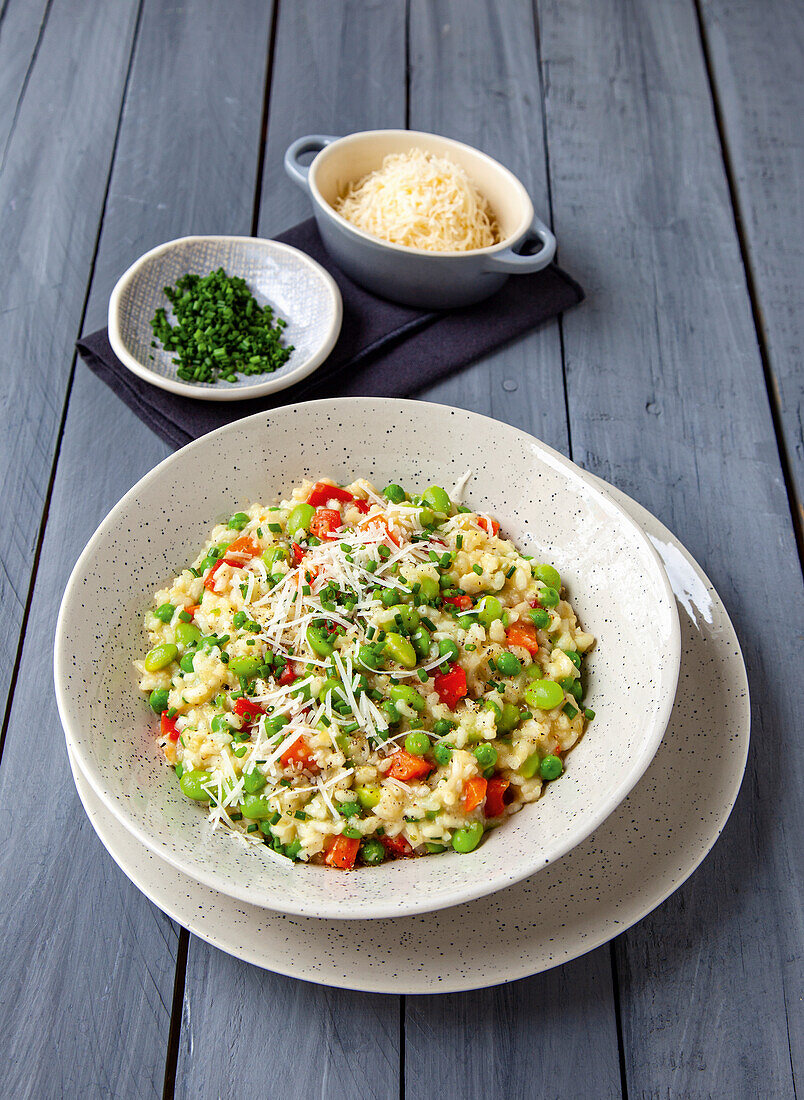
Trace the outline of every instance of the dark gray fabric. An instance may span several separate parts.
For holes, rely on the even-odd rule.
[[[169,393],[133,375],[113,354],[105,328],[80,339],[76,348],[90,369],[107,383],[136,414],[167,442],[177,447],[227,423],[259,411],[307,399],[343,396],[407,396],[434,382],[580,302],[584,297],[581,287],[555,264],[536,274],[512,277],[497,294],[476,306],[445,312],[422,312],[379,299],[350,281],[332,262],[322,243],[312,218],[276,237],[308,253],[333,275],[343,297],[343,326],[338,340],[328,360],[307,379],[274,395],[238,402],[198,401]]]

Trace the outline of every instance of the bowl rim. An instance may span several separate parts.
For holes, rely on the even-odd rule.
[[[502,163],[481,150],[464,142],[434,132],[399,129],[379,129],[359,131],[344,135],[332,141],[318,152],[310,165],[308,175],[308,189],[316,205],[342,229],[347,231],[362,241],[399,254],[424,257],[434,261],[464,259],[492,255],[507,249],[519,242],[526,233],[533,221],[535,212],[531,196],[519,178]],[[380,139],[389,135],[404,135],[411,138],[434,138],[450,146],[463,150],[498,169],[518,193],[525,205],[525,216],[520,221],[515,231],[497,243],[482,248],[465,251],[452,250],[436,252],[416,247],[396,244],[382,239],[356,226],[337,212],[321,193],[316,180],[317,172],[333,150],[369,137]],[[417,145],[415,139],[410,144]]]
[[[110,344],[116,356],[133,373],[147,382],[170,392],[200,400],[235,401],[248,399],[279,391],[306,378],[324,362],[334,347],[341,330],[343,311],[342,296],[334,279],[324,267],[303,251],[285,243],[262,237],[218,234],[205,235],[193,234],[172,239],[156,246],[143,254],[127,268],[117,281],[110,295],[108,310],[108,332]],[[262,381],[229,389],[216,383],[206,388],[164,376],[145,365],[128,350],[124,342],[120,326],[120,301],[124,291],[150,262],[180,245],[194,242],[247,242],[261,246],[266,250],[295,255],[304,261],[312,278],[318,278],[329,293],[331,309],[329,325],[325,338],[316,352],[305,361],[283,374],[270,376]]]
[[[326,919],[383,919],[424,913],[468,902],[525,879],[559,859],[589,836],[623,801],[645,773],[664,736],[675,700],[681,661],[681,631],[675,597],[659,555],[645,533],[620,504],[593,476],[534,436],[510,425],[502,425],[530,445],[537,442],[541,456],[603,499],[635,535],[653,563],[669,618],[670,637],[665,649],[667,686],[652,723],[652,728],[638,755],[634,756],[631,769],[584,822],[582,827],[565,839],[545,858],[543,853],[521,861],[516,870],[485,877],[468,878],[464,886],[437,900],[423,893],[400,909],[398,903],[376,902],[369,914],[355,901],[341,904],[323,894],[314,904],[283,902],[281,897],[268,904],[251,890],[231,883],[222,883],[217,874],[198,867],[190,868],[170,846],[152,836],[131,819],[124,806],[105,791],[100,771],[74,735],[69,715],[68,683],[69,657],[65,643],[66,623],[87,562],[105,537],[107,527],[130,500],[156,480],[177,456],[206,444],[213,437],[236,431],[250,421],[263,421],[275,412],[269,409],[235,421],[202,436],[167,456],[134,484],[100,522],[72,569],[59,609],[54,640],[54,686],[59,715],[67,741],[91,787],[116,818],[144,846],[193,879],[238,900],[273,911],[299,916],[316,916]],[[412,411],[423,407],[459,413],[497,425],[503,423],[485,415],[432,402],[393,398],[348,397],[285,405],[284,411],[315,406],[331,412],[333,405],[402,406]]]

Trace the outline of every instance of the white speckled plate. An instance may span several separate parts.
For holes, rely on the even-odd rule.
[[[311,374],[328,357],[340,333],[343,305],[338,287],[327,271],[303,252],[288,245],[268,239],[226,236],[191,236],[164,243],[143,255],[121,276],[110,297],[108,320],[109,341],[118,358],[135,374],[162,389],[201,400],[232,401],[253,398],[283,389]],[[237,377],[236,382],[192,383],[178,379],[172,353],[151,346],[153,335],[150,322],[158,306],[165,307],[173,318],[163,288],[187,273],[205,275],[222,266],[228,275],[243,277],[260,305],[270,304],[276,317],[288,322],[283,334],[283,344],[295,348],[286,364],[274,373]]]
[[[647,768],[661,741],[675,696],[680,656],[680,633],[675,601],[659,558],[646,536],[609,494],[564,457],[523,432],[474,413],[419,401],[354,398],[292,405],[240,420],[181,449],[144,477],[104,519],[73,570],[59,613],[54,664],[57,700],[67,739],[82,771],[106,806],[141,842],[199,882],[248,903],[287,913],[328,918],[390,918],[456,905],[517,882],[554,861],[588,836],[620,803]],[[142,616],[158,588],[196,555],[214,522],[253,502],[277,499],[303,478],[329,475],[346,484],[362,474],[381,486],[393,481],[422,489],[434,482],[450,487],[471,469],[466,501],[499,518],[507,535],[539,560],[551,561],[561,573],[581,622],[598,640],[585,663],[589,703],[597,715],[589,732],[572,751],[565,774],[536,802],[511,817],[467,856],[452,852],[338,874],[327,867],[278,861],[265,845],[247,845],[224,830],[212,831],[200,809],[185,798],[156,745],[157,722],[140,691],[132,661],[144,651]]]
[[[427,915],[355,924],[285,916],[236,902],[187,878],[136,841],[102,805],[73,761],[76,786],[96,832],[121,869],[156,905],[195,934],[224,951],[269,970],[328,985],[377,992],[417,994],[460,991],[488,986],[538,973],[590,951],[646,916],[692,874],[720,836],[738,793],[748,752],[750,721],[748,686],[738,641],[724,607],[705,575],[672,534],[634,501],[609,489],[643,526],[664,561],[679,604],[682,629],[682,666],[673,714],[662,744],[648,771],[623,804],[592,836],[562,859],[534,877],[479,901]],[[694,746],[696,766],[690,769],[687,756]]]

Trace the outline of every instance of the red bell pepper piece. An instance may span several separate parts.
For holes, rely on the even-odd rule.
[[[352,504],[360,513],[365,514],[369,511],[370,507],[369,501],[358,498],[354,498]]]
[[[341,515],[337,510],[325,508],[318,508],[314,515],[310,525],[310,529],[311,533],[321,540],[334,537],[338,537],[334,533],[338,528],[342,526],[343,521]]]
[[[162,711],[160,718],[160,727],[161,735],[169,737],[170,740],[177,741],[180,735],[180,731],[176,727],[176,719],[168,716],[168,711]]]
[[[379,838],[382,844],[388,852],[397,858],[406,858],[414,855],[413,849],[407,840],[401,834],[391,837],[387,836],[383,836]]]
[[[312,755],[310,748],[303,736],[299,736],[280,756],[280,761],[283,767],[288,767],[291,765],[297,765],[311,772],[317,772],[320,770]]]
[[[503,815],[506,805],[512,800],[513,794],[509,791],[510,781],[500,776],[494,776],[488,781],[484,811],[486,818],[495,818]]]
[[[233,709],[235,714],[245,717],[251,721],[255,720],[257,717],[265,713],[264,707],[260,704],[252,700],[245,696],[242,696],[235,701]]]
[[[328,866],[340,869],[353,869],[361,841],[357,838],[349,838],[340,835],[329,839],[326,843],[326,849],[325,862]]]
[[[291,545],[295,563],[298,565],[302,560],[306,552],[298,543],[292,541]]]
[[[353,501],[353,494],[343,488],[329,484],[325,482],[319,482],[314,485],[308,498],[308,503],[314,507],[326,505],[328,501],[334,499],[343,502]]]
[[[467,695],[468,691],[465,670],[455,662],[450,667],[448,672],[436,675],[434,680],[435,688],[441,701],[451,709],[455,708],[459,700]]]
[[[443,602],[449,603],[461,610],[468,610],[472,605],[471,597],[467,595],[458,595],[460,596],[445,597]]]
[[[229,546],[223,559],[229,564],[241,565],[240,557],[254,557],[260,555],[260,548],[249,535],[242,535],[233,541]],[[235,559],[229,560],[227,556],[231,554],[238,555]]]
[[[532,655],[537,654],[539,647],[537,630],[534,624],[520,621],[518,621],[510,625],[506,633],[506,638],[509,645],[524,648]]]
[[[215,576],[218,570],[226,563],[224,558],[221,558],[211,567],[204,581],[204,588],[210,591],[214,591],[215,587]]]
[[[391,756],[391,765],[386,775],[403,782],[426,776],[433,770],[434,766],[422,757],[411,754],[403,749],[399,749]]]
[[[486,517],[480,517],[477,524],[483,529],[485,529],[487,534],[496,536],[499,532],[500,528],[499,522],[494,519],[486,520]],[[489,531],[489,522],[492,528]]]
[[[487,788],[487,780],[482,777],[472,777],[465,782],[463,790],[463,804],[464,808],[467,813],[471,812],[481,804],[486,796]]]
[[[286,686],[293,683],[298,677],[298,673],[293,662],[288,661],[285,666],[279,678],[278,683],[282,686]]]

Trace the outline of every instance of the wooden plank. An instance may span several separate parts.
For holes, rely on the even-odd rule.
[[[586,1082],[596,1081],[596,1097],[620,1097],[620,1077],[609,949],[602,948],[581,961],[525,981],[462,996],[406,998],[405,1084],[407,1096],[579,1096]],[[549,204],[536,35],[531,4],[425,3],[414,1],[411,11],[410,126],[466,140],[501,160],[521,178],[532,195],[536,210],[549,221]],[[568,441],[558,323],[554,323],[421,394],[426,398],[481,411],[529,431],[567,453]],[[534,1058],[534,1035],[538,1035],[538,1057]]]
[[[29,0],[8,0],[0,9],[0,167],[4,161],[10,134],[14,126],[26,87],[28,76],[32,70],[47,21],[50,6],[47,0],[39,0],[35,4]]]
[[[330,1100],[354,1096],[386,1098],[399,1095],[399,999],[325,989],[254,969],[192,938],[188,955],[182,1034],[177,1071],[176,1095],[189,1097],[227,1095],[234,1080],[245,1091],[300,1099],[319,1094]],[[361,0],[324,6],[315,0],[298,0],[280,7],[270,103],[259,226],[260,234],[271,235],[310,215],[309,202],[284,174],[282,158],[289,141],[306,132],[330,133],[404,123],[405,53],[404,2],[365,3]],[[288,1057],[288,1037],[293,1035],[293,1053]],[[255,1020],[260,1040],[253,1042]]]
[[[564,259],[590,292],[586,307],[566,315],[563,326],[572,438],[576,460],[621,486],[664,520],[699,559],[727,602],[744,647],[754,696],[754,750],[741,797],[725,833],[701,869],[671,900],[617,942],[628,1093],[633,1096],[692,1097],[790,1097],[794,1091],[791,1063],[800,1066],[801,868],[798,818],[802,788],[799,757],[789,737],[801,717],[801,637],[786,625],[804,622],[801,581],[791,526],[693,7],[686,3],[624,5],[613,0],[545,0],[539,7],[554,211]]]
[[[700,9],[738,206],[738,213],[758,307],[758,318],[778,399],[786,447],[797,489],[799,510],[804,502],[804,427],[802,421],[804,386],[801,369],[801,354],[804,343],[804,248],[801,231],[804,218],[804,138],[801,119],[804,100],[804,6],[789,0],[768,0],[760,5],[748,0],[703,0]]]
[[[48,792],[53,842],[31,846],[30,830],[21,828],[21,817],[6,810],[0,859],[4,934],[0,948],[0,1030],[4,1083],[16,1096],[142,1096],[162,1093],[175,970],[178,931],[123,877],[94,840],[70,780],[55,706],[48,691],[17,691],[0,772],[1,805],[19,807],[19,790],[30,791],[31,730],[52,749],[37,766],[37,785]],[[147,0],[144,8],[92,287],[88,325],[102,323],[110,289],[122,270],[144,250],[161,240],[193,231],[249,232],[260,137],[262,97],[271,12],[260,0],[237,0],[216,9],[199,0],[167,7],[158,0]],[[67,417],[20,672],[20,685],[42,684],[43,654],[50,652],[54,617],[70,568],[96,524],[130,485],[169,451],[108,389],[79,365]]]
[[[91,264],[138,6],[137,0],[122,0],[114,5],[76,0],[54,0],[39,46],[7,133],[4,167],[0,176],[0,254],[3,272],[3,300],[0,314],[0,404],[8,412],[0,428],[0,462],[6,499],[14,502],[0,533],[0,600],[4,609],[0,630],[0,699],[5,700],[12,672],[72,356],[86,292],[86,274]]]

